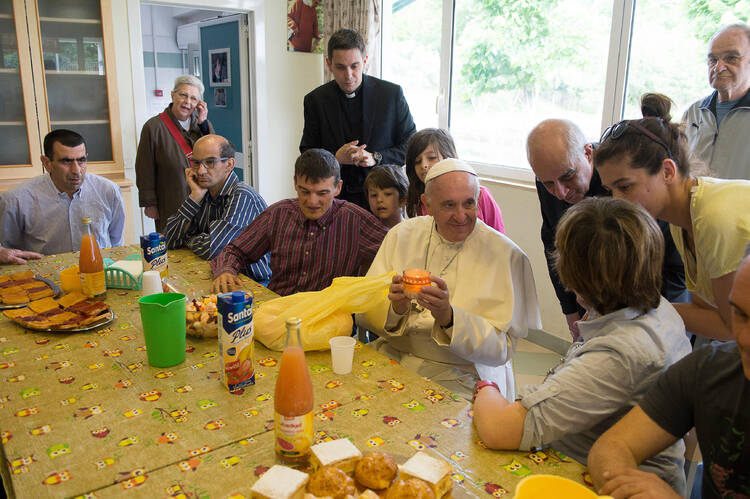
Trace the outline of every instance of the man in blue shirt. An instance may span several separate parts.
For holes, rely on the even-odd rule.
[[[212,259],[267,207],[263,198],[248,185],[240,181],[233,171],[235,163],[235,147],[225,138],[218,135],[206,135],[195,142],[189,168],[185,170],[185,176],[190,192],[176,213],[168,219],[166,227],[166,238],[170,249],[187,247],[204,259]],[[265,254],[258,262],[251,264],[245,273],[258,282],[265,284],[270,280],[269,254]]]
[[[40,157],[47,173],[31,179],[0,196],[0,241],[3,247],[39,253],[49,255],[79,250],[83,229],[81,219],[85,217],[92,218],[91,230],[101,248],[123,245],[124,210],[121,192],[115,183],[103,177],[87,172],[87,151],[84,137],[73,131],[61,129],[50,132],[44,139],[44,156]]]

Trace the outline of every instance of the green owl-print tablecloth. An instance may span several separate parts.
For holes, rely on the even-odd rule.
[[[0,435],[5,460],[4,477],[8,491],[20,497],[70,496],[101,497],[250,497],[249,488],[265,470],[276,463],[273,447],[273,395],[280,354],[255,344],[256,385],[239,394],[230,394],[219,381],[218,340],[188,338],[186,362],[166,370],[148,366],[139,313],[139,291],[109,289],[106,300],[117,314],[113,324],[87,333],[60,334],[27,331],[4,318],[0,318]],[[314,385],[316,442],[348,437],[364,452],[375,450],[387,452],[402,462],[418,450],[425,450],[453,464],[454,497],[512,496],[515,486],[525,475],[543,473],[561,475],[579,482],[589,482],[584,466],[551,449],[532,453],[485,450],[472,425],[471,405],[440,386],[405,369],[364,345],[357,344],[352,373],[343,376],[332,373],[329,352],[308,352],[307,359]],[[185,250],[169,251],[169,277],[181,290],[198,295],[208,292],[212,279],[208,263]],[[58,270],[77,262],[77,253],[47,257],[28,266],[37,273],[59,282]],[[141,251],[137,246],[104,250],[104,255],[117,260]],[[258,304],[273,298],[274,293],[247,279]],[[18,271],[22,266],[0,266],[0,274]]]

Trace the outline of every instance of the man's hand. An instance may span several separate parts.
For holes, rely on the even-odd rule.
[[[0,263],[26,264],[28,259],[39,259],[44,256],[36,252],[0,247]]]
[[[238,276],[237,276],[227,272],[219,275],[212,283],[212,293],[222,293],[240,290],[242,289],[242,283]]]
[[[569,330],[573,339],[573,341],[577,341],[580,335],[579,327],[577,323],[581,318],[578,312],[573,312],[565,315],[566,321],[568,325]]]
[[[146,206],[144,210],[146,216],[154,220],[159,219],[158,207],[156,206]]]
[[[431,312],[434,319],[442,328],[446,326],[453,320],[453,311],[449,299],[449,293],[446,282],[442,279],[434,275],[430,275],[430,280],[438,286],[423,286],[417,297],[417,303]]]
[[[660,479],[657,475],[635,469],[627,469],[614,473],[604,472],[603,476],[607,481],[598,493],[605,495],[609,495],[617,499],[633,498],[636,499],[679,499],[681,496],[674,491],[667,483]]]
[[[358,144],[359,140],[353,140],[353,141],[346,143],[339,148],[336,153],[335,156],[337,160],[340,164],[352,165],[356,165],[366,145],[366,144],[359,146]]]
[[[208,111],[206,101],[199,101],[195,109],[197,113],[197,123],[202,124],[207,118]]]
[[[200,204],[200,203],[205,196],[208,190],[203,188],[198,184],[197,173],[188,167],[185,171],[185,176],[187,184],[190,189],[190,198],[195,202]]]
[[[388,297],[391,302],[391,305],[395,313],[402,315],[408,311],[411,301],[405,294],[401,275],[395,275],[392,279],[392,284],[390,285]]]
[[[360,152],[355,159],[355,165],[362,167],[373,167],[376,163],[373,153],[360,148]],[[361,146],[365,148],[365,145]]]

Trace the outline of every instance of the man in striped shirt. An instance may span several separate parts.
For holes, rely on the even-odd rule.
[[[258,260],[270,250],[272,275],[269,288],[282,296],[304,291],[316,291],[329,286],[335,277],[358,275],[363,268],[369,266],[379,248],[387,229],[377,218],[363,208],[334,197],[341,191],[342,185],[339,163],[331,153],[323,149],[308,149],[295,162],[294,183],[298,198],[282,200],[272,205],[259,216],[211,262],[215,278],[213,288],[215,292],[225,292],[240,288],[241,284],[236,275],[245,266]]]
[[[233,171],[235,148],[227,139],[218,135],[206,135],[195,142],[189,168],[184,171],[190,192],[176,213],[169,218],[166,225],[166,236],[169,249],[188,247],[203,259],[212,259],[267,207],[263,198],[248,185],[240,181]],[[258,282],[267,284],[271,276],[268,254],[264,254],[240,270]]]

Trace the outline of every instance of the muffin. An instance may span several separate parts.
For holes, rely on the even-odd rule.
[[[429,485],[421,480],[414,478],[406,480],[399,480],[396,482],[387,490],[385,498],[388,499],[435,499],[435,495]]]
[[[359,462],[355,470],[355,479],[362,485],[371,489],[379,490],[388,488],[398,473],[398,466],[391,456],[380,452],[373,452],[364,456]]]
[[[353,479],[343,471],[333,466],[325,466],[316,471],[310,478],[307,488],[307,492],[319,497],[330,497],[334,499],[345,499],[347,495],[354,495],[358,493]]]

